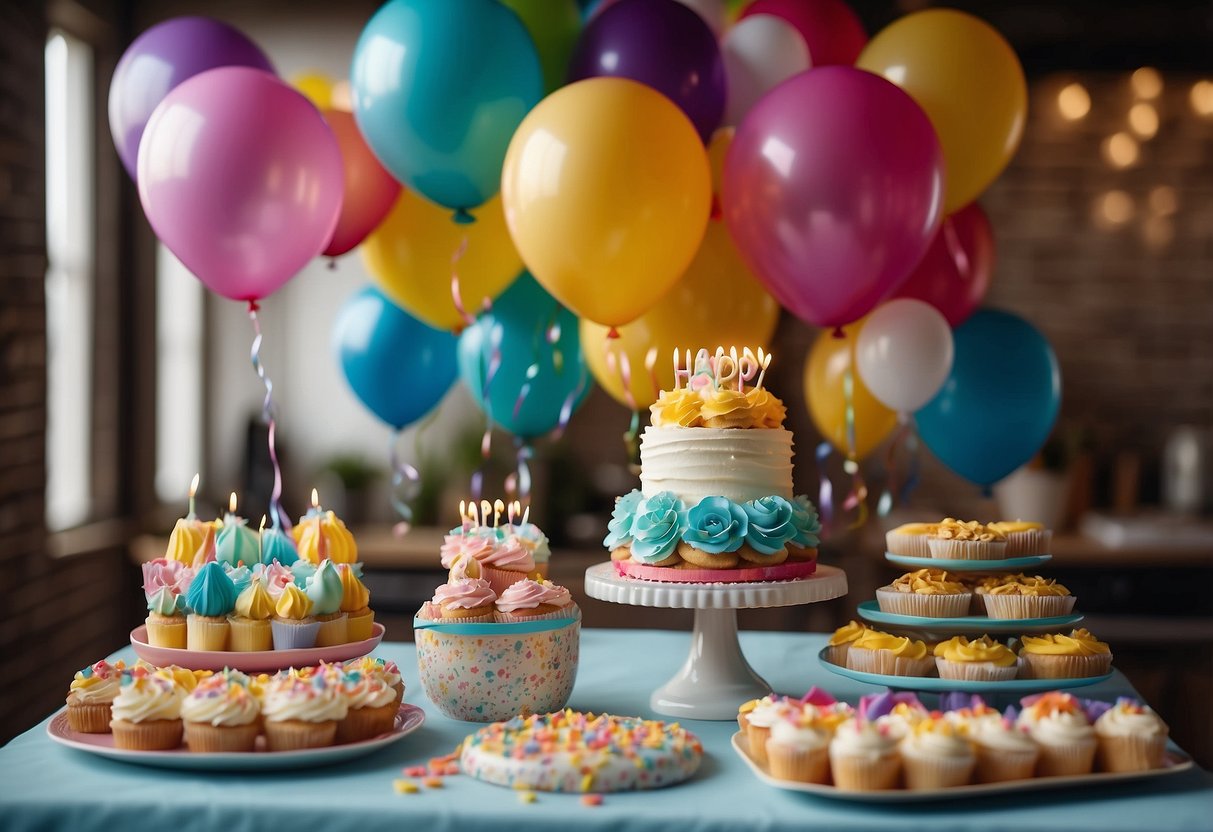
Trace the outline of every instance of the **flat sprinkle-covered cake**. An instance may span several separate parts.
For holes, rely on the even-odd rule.
[[[653,577],[650,567],[686,570],[689,580],[712,580],[711,572],[719,570],[768,570],[755,574],[766,578],[791,577],[804,570],[772,570],[780,565],[814,563],[820,528],[816,510],[806,496],[793,496],[793,436],[783,426],[787,408],[761,385],[771,356],[718,348],[714,356],[701,348],[696,356],[675,354],[675,389],[663,392],[651,407],[652,421],[641,437],[641,488],[618,498],[604,543],[625,575]]]

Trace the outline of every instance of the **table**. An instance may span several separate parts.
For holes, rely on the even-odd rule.
[[[445,719],[429,704],[416,678],[414,649],[410,644],[384,643],[376,653],[399,662],[408,685],[406,700],[427,709],[427,723],[416,733],[377,754],[336,768],[273,773],[207,775],[147,769],[93,757],[50,743],[42,723],[0,749],[0,828],[10,832],[38,829],[70,829],[76,832],[123,829],[221,830],[236,832],[303,826],[310,829],[399,830],[566,830],[575,824],[590,829],[624,828],[652,832],[715,830],[897,830],[901,832],[999,828],[1021,830],[1213,830],[1213,775],[1200,769],[1157,782],[1034,796],[879,808],[772,790],[755,779],[728,745],[735,724],[704,722],[685,723],[699,734],[708,754],[697,777],[688,784],[657,792],[607,795],[601,807],[583,807],[575,795],[540,794],[537,804],[522,804],[512,792],[464,777],[447,778],[445,788],[414,795],[395,795],[391,784],[402,768],[450,751],[476,726]],[[589,630],[583,632],[580,674],[570,704],[577,709],[649,716],[647,693],[683,657],[687,636],[685,632]],[[850,701],[873,688],[827,673],[816,660],[824,635],[752,632],[740,636],[751,663],[780,691],[799,694],[815,683]],[[1131,693],[1127,680],[1120,676],[1087,691],[1102,698]],[[132,658],[129,647],[116,656]]]

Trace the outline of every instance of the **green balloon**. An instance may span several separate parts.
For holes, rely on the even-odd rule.
[[[576,0],[498,0],[516,13],[522,21],[534,41],[539,56],[546,93],[550,93],[565,84],[569,60],[581,29],[581,17]]]

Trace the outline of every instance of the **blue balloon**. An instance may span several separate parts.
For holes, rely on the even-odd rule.
[[[457,375],[454,335],[428,327],[393,304],[377,287],[367,287],[352,296],[339,311],[333,331],[333,348],[350,387],[366,407],[393,428],[401,429],[419,419],[439,403],[454,382]]]
[[[1061,375],[1056,357],[1046,338],[1026,320],[1007,312],[987,309],[979,311],[954,330],[955,357],[951,373],[938,395],[916,414],[920,437],[939,460],[961,476],[980,485],[991,486],[1030,460],[1043,445],[1057,420],[1061,395]]]
[[[484,203],[498,191],[506,149],[523,116],[543,97],[543,78],[536,48],[522,21],[513,11],[493,0],[391,0],[369,20],[355,47],[351,72],[351,84],[356,121],[371,150],[393,176],[430,200],[456,210],[458,219],[469,221],[467,210]]]
[[[577,318],[554,299],[525,271],[459,338],[458,351],[459,374],[481,408],[497,423],[516,436],[530,439],[546,434],[558,425],[564,403],[575,393],[574,409],[582,403],[589,392],[591,384],[580,343]],[[489,384],[487,409],[484,394],[484,380],[495,350],[499,352],[500,362]],[[526,392],[519,407],[518,400],[525,386]],[[548,338],[559,332],[553,343]]]

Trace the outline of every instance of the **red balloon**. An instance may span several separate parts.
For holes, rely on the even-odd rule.
[[[402,187],[378,161],[359,132],[352,113],[333,109],[326,109],[321,113],[337,141],[341,154],[344,172],[344,196],[337,226],[323,254],[332,258],[344,254],[358,245],[381,223],[393,206]]]
[[[906,282],[894,293],[893,297],[918,299],[929,303],[941,312],[953,328],[969,318],[978,307],[987,293],[995,261],[995,245],[992,227],[986,214],[977,203],[973,203],[945,218],[928,251]]]
[[[868,37],[859,19],[852,9],[840,0],[755,0],[743,11],[742,18],[758,14],[769,14],[784,19],[801,33],[809,49],[811,66],[816,68],[828,65],[853,65],[867,42]]]

